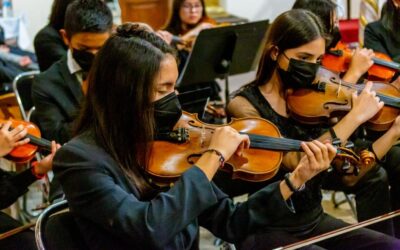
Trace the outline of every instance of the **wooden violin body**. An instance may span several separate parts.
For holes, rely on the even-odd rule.
[[[208,149],[211,137],[216,127],[229,126],[240,132],[248,135],[250,139],[250,149],[245,149],[242,156],[235,155],[229,158],[221,170],[231,173],[233,179],[240,179],[255,182],[264,181],[273,177],[277,172],[281,164],[284,151],[301,151],[301,141],[286,138],[282,138],[280,133],[276,126],[267,120],[260,118],[253,118],[233,119],[228,125],[216,125],[206,124],[198,120],[196,115],[191,114],[184,112],[176,127],[182,131],[174,130],[172,137],[177,141],[157,140],[153,142],[150,160],[148,168],[145,170],[148,175],[150,181],[159,185],[162,183],[172,183],[177,180],[180,176],[194,164],[204,150]],[[338,149],[337,158],[355,165],[361,163],[360,159],[355,153],[348,149],[344,148]]]
[[[322,65],[326,68],[332,71],[339,73],[343,73],[347,71],[353,56],[353,51],[345,44],[340,42],[333,48],[325,54],[322,60]],[[374,63],[368,70],[368,79],[372,81],[380,81],[389,82],[394,76],[396,72],[400,71],[400,64],[393,62],[391,58],[387,55],[378,52],[374,52],[375,56],[373,59]]]
[[[364,88],[364,84],[359,84],[355,85],[347,83],[342,83],[339,76],[321,67],[316,78],[316,83],[313,84],[314,88],[306,89],[297,89],[292,92],[288,92],[287,99],[287,105],[290,115],[295,119],[302,123],[309,124],[334,123],[350,111],[352,106],[351,99],[352,92],[356,91],[360,91]],[[400,91],[392,85],[378,82],[374,82],[373,89],[385,104],[384,108],[366,123],[368,128],[375,131],[384,131],[390,128],[390,127],[400,112]]]
[[[14,120],[10,120],[12,123],[11,127],[14,128],[19,125],[23,125],[27,129],[28,133],[26,137],[30,139],[30,142],[24,145],[16,147],[4,158],[6,158],[17,163],[25,163],[30,161],[34,157],[36,153],[39,148],[43,148],[51,152],[51,142],[40,138],[41,134],[37,126],[32,123],[27,122],[23,121]],[[0,123],[3,124],[7,121],[5,120],[1,120],[0,118]]]

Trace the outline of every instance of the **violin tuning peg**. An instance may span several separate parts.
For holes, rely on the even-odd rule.
[[[341,141],[340,138],[334,138],[332,141],[332,145],[338,147],[341,145]]]
[[[347,172],[351,167],[351,163],[346,159],[345,159],[342,166],[342,171]]]
[[[347,149],[351,148],[354,148],[354,143],[351,141],[347,141],[346,146],[345,144],[345,148],[349,148]]]

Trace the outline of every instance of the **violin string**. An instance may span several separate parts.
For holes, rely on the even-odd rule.
[[[400,98],[393,97],[378,93],[376,95],[387,105],[392,106],[398,108],[400,108]],[[359,93],[363,90],[364,86],[357,85],[345,82],[344,82],[340,79],[338,83],[336,79],[331,79],[331,80],[334,84],[339,85],[339,89],[340,89],[342,85],[349,88],[354,89],[356,89],[358,93]]]

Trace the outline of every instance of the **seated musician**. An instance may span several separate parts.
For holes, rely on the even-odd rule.
[[[172,10],[171,17],[166,26],[165,30],[172,34],[172,35],[179,36],[181,41],[188,46],[183,46],[180,44],[176,44],[180,61],[179,66],[179,72],[181,72],[186,62],[194,40],[200,32],[201,30],[211,28],[217,23],[207,15],[204,0],[174,0]],[[211,89],[211,100],[221,100],[219,93],[221,90],[218,84],[214,81],[210,82],[196,84],[185,87],[178,88],[179,92],[184,92],[199,88],[210,87]]]
[[[41,179],[52,167],[52,159],[58,147],[53,141],[52,144],[52,153],[44,158],[36,164],[32,164],[32,167],[19,173],[13,173],[0,170],[0,209],[4,209],[16,202],[19,197],[28,191],[28,186],[38,179]],[[0,156],[2,157],[6,155],[15,147],[23,145],[29,142],[29,139],[23,139],[27,133],[27,130],[20,125],[11,130],[10,131],[11,122],[2,123],[0,130]],[[23,249],[30,250],[36,249],[34,234],[32,231],[27,230],[0,240],[0,249],[17,250]],[[3,212],[0,212],[0,233],[4,233],[18,227],[22,226],[22,224]]]
[[[211,182],[218,168],[234,154],[240,155],[249,145],[249,138],[228,127],[216,128],[208,147],[191,167],[168,189],[160,189],[149,183],[146,171],[150,158],[156,159],[157,155],[153,155],[154,151],[150,151],[154,132],[165,129],[172,129],[181,116],[182,112],[174,90],[175,82],[178,76],[176,52],[156,35],[130,24],[125,24],[117,28],[117,32],[108,40],[97,55],[89,79],[89,92],[78,123],[76,137],[61,148],[57,153],[54,160],[54,173],[61,183],[70,208],[89,249],[195,249],[199,226],[203,226],[219,237],[231,242],[239,241],[249,235],[270,225],[274,225],[295,212],[291,207],[290,197],[292,193],[285,181],[277,181],[257,192],[244,203],[234,205],[232,200]],[[315,175],[326,169],[337,151],[331,145],[315,141],[301,143],[305,154],[288,180],[296,188],[301,186]],[[264,249],[265,246],[249,245],[249,249]],[[159,152],[163,154],[169,154],[162,148]]]
[[[358,97],[354,92],[352,99],[353,105],[351,111],[332,128],[332,133],[324,133],[320,126],[307,127],[296,122],[289,117],[286,100],[287,90],[293,88],[304,87],[314,80],[319,66],[318,62],[325,52],[325,29],[319,18],[310,11],[296,9],[281,14],[271,25],[267,34],[266,43],[255,80],[239,90],[228,106],[228,112],[234,117],[261,117],[269,120],[276,124],[284,137],[306,140],[315,139],[323,140],[336,137],[345,142],[356,128],[372,117],[383,107],[383,103],[377,98],[375,92],[371,91],[372,83],[368,84]],[[288,215],[284,220],[280,221],[279,227],[266,228],[264,232],[247,239],[243,244],[254,241],[271,248],[291,243],[327,232],[348,225],[342,221],[324,213],[321,204],[321,185],[326,173],[322,173],[307,182],[305,189],[297,191],[291,196],[297,213]],[[369,229],[361,229],[317,243],[319,247],[330,249],[396,249],[398,241],[391,237]],[[264,185],[291,175],[299,161],[300,153],[290,152],[284,156],[280,173],[269,182],[255,184],[242,182],[216,182],[226,192],[233,186],[234,191],[253,192]],[[373,148],[379,160],[400,136],[400,118],[397,118],[395,123],[386,134],[373,143]],[[351,178],[361,178],[369,168],[362,168],[358,177]]]
[[[35,35],[34,42],[34,46],[38,61],[40,70],[42,72],[48,69],[54,63],[58,61],[67,54],[67,50],[68,48],[64,42],[59,32],[64,26],[65,13],[68,6],[73,0],[54,0],[53,2],[48,24],[44,27]]]
[[[358,221],[369,219],[388,212],[394,209],[400,208],[395,197],[400,197],[399,189],[400,189],[398,178],[394,177],[400,170],[400,159],[393,156],[397,154],[395,149],[391,149],[387,155],[386,160],[370,171],[359,181],[354,185],[345,185],[340,180],[341,177],[332,173],[329,177],[324,180],[323,188],[331,190],[341,190],[346,192],[355,194],[357,215]],[[332,0],[297,0],[292,8],[309,10],[321,18],[322,22],[333,38],[331,43],[328,49],[335,46],[340,39],[340,34],[336,25],[337,21],[337,6]],[[373,51],[365,49],[355,51],[348,70],[342,79],[351,81],[352,78],[356,82],[358,78],[365,73],[372,64]],[[388,221],[377,224],[370,227],[386,234],[400,236],[400,223],[395,219],[395,230],[393,233],[393,225],[392,221]],[[363,147],[366,142],[371,143],[362,133],[356,133],[351,137],[355,144],[356,149]],[[370,203],[379,204],[381,206],[371,206]],[[390,182],[390,193],[389,188],[388,175]]]
[[[71,137],[72,128],[79,112],[87,90],[87,83],[86,78],[95,55],[110,35],[112,27],[112,15],[110,10],[104,2],[100,0],[76,0],[69,4],[65,14],[65,18],[64,29],[60,30],[64,41],[68,46],[68,50],[67,55],[54,64],[47,70],[35,77],[32,89],[32,97],[33,103],[36,109],[31,119],[39,126],[43,137],[49,140],[55,140],[62,144],[68,141]],[[62,191],[56,178],[52,180],[49,199],[52,201],[62,196]]]
[[[364,46],[366,47],[385,54],[389,56],[396,62],[400,63],[400,48],[399,44],[400,40],[399,24],[400,16],[400,0],[388,0],[384,6],[382,10],[382,15],[380,20],[370,23],[366,27],[364,33]]]
[[[47,70],[36,77],[32,89],[32,96],[35,109],[34,119],[38,124],[44,138],[51,140],[56,140],[62,144],[68,141],[71,137],[71,130],[75,119],[79,111],[87,86],[85,81],[95,55],[110,35],[112,26],[112,16],[111,12],[105,3],[100,0],[89,1],[83,0],[76,0],[70,4],[66,10],[64,28],[60,31],[63,37],[64,41],[68,46],[68,50],[67,55],[53,65]]]
[[[331,0],[296,0],[293,6],[293,9],[306,9],[311,11],[315,14],[320,17],[322,22],[330,36],[330,41],[327,47],[327,51],[328,49],[335,48],[337,44],[341,41],[341,35],[339,29],[339,20],[337,15],[337,11],[338,5]],[[368,70],[373,64],[373,60],[372,59],[374,56],[373,50],[365,48],[356,48],[353,55],[348,69],[342,78],[348,82],[357,83],[359,80]]]

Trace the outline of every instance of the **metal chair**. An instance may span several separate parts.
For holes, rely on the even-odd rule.
[[[28,71],[30,72],[25,72],[20,74],[15,77],[12,84],[13,88],[22,117],[25,121],[29,121],[27,112],[32,109],[34,107],[31,95],[31,90],[34,77],[36,75],[40,73],[39,71]]]
[[[74,219],[69,210],[67,201],[63,200],[48,207],[39,217],[36,223],[35,230],[35,237],[37,248],[40,250],[51,250],[55,249],[59,250],[76,249],[76,250],[83,249],[88,249],[81,234],[80,234]]]

